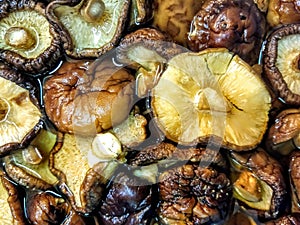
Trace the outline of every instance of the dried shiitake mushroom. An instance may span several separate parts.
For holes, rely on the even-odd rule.
[[[210,49],[197,53],[182,53],[172,58],[168,63],[167,69],[163,72],[159,81],[152,91],[151,99],[151,103],[154,116],[159,128],[164,132],[167,138],[173,141],[188,145],[200,142],[205,143],[212,141],[220,143],[226,148],[232,148],[238,150],[243,150],[252,149],[260,143],[267,128],[268,120],[268,112],[270,108],[270,95],[264,83],[251,67],[237,56],[229,52],[225,49]]]
[[[158,211],[159,220],[159,224],[165,225],[174,224],[219,224],[224,221],[228,212],[231,195],[231,183],[225,174],[209,167],[202,167],[198,165],[193,165],[187,164],[182,166],[177,167],[164,171],[159,177],[159,195],[160,199]]]
[[[300,147],[300,110],[298,109],[289,108],[284,110],[277,115],[274,122],[269,129],[265,144],[267,149],[271,152],[276,153],[283,155],[288,155],[294,150]]]
[[[65,134],[57,144],[52,152],[51,160],[50,163],[51,171],[58,177],[59,181],[58,187],[68,198],[73,208],[78,212],[86,214],[92,212],[98,204],[101,198],[107,184],[113,174],[117,168],[119,163],[124,161],[124,155],[121,154],[116,156],[115,151],[109,151],[113,148],[121,147],[119,142],[111,143],[107,145],[103,143],[99,143],[98,137],[93,137]],[[105,140],[101,140],[107,142],[107,136],[104,136]],[[107,157],[109,152],[112,154],[111,157]],[[95,138],[98,145],[95,146]]]
[[[44,97],[45,110],[49,118],[60,131],[64,132],[88,135],[93,135],[104,130],[107,130],[124,121],[127,117],[132,106],[134,77],[124,68],[120,68],[114,65],[111,59],[100,59],[92,64],[86,61],[66,62],[55,72],[53,76],[46,80],[44,84],[44,88],[45,92]]]
[[[167,33],[171,37],[173,41],[184,46],[187,46],[188,36],[188,32],[190,28],[191,21],[192,21],[195,14],[197,13],[204,1],[205,0],[167,0],[169,1],[161,0],[153,0],[154,8],[154,13],[152,25],[162,31]]]
[[[292,207],[291,211],[294,213],[300,213],[300,172],[300,153],[299,151],[295,151],[290,155],[289,162],[289,172],[291,191],[291,195]]]
[[[296,213],[294,213],[289,215],[283,216],[275,220],[269,221],[263,224],[268,225],[295,225],[300,224],[300,214]]]
[[[300,81],[299,77],[300,71],[299,67],[300,33],[300,24],[289,24],[279,28],[275,30],[268,36],[263,54],[263,68],[264,72],[263,74],[266,80],[270,85],[277,97],[281,99],[284,103],[294,105],[300,105]]]
[[[124,29],[129,10],[130,2],[129,0],[120,1],[110,0],[77,0],[73,1],[65,0],[58,0],[56,1],[52,1],[47,7],[46,12],[48,20],[59,29],[63,37],[64,47],[67,55],[75,58],[92,57],[97,57],[112,49],[118,41]]]
[[[37,99],[34,95],[34,90],[32,85],[29,81],[25,81],[23,77],[14,70],[10,69],[4,65],[0,65],[0,85],[1,89],[0,98],[0,147],[0,155],[2,156],[8,154],[12,150],[26,147],[42,127],[42,114],[38,105]]]
[[[130,15],[129,28],[133,29],[134,28],[141,25],[145,24],[151,20],[153,16],[153,6],[152,1],[154,0],[133,0],[131,1],[130,10]]]
[[[279,25],[296,23],[300,22],[300,8],[299,1],[295,0],[287,0],[289,1],[283,0],[269,0],[268,8],[267,13],[267,17],[266,17],[269,24],[273,27],[279,26]]]
[[[28,188],[34,189],[45,190],[49,189],[58,183],[58,179],[54,176],[50,170],[49,165],[49,159],[50,153],[52,149],[56,143],[56,135],[47,130],[42,129],[30,144],[25,148],[16,150],[12,153],[4,158],[5,165],[4,166],[6,171],[8,175],[12,180],[18,184]]]
[[[21,0],[13,1],[6,0],[1,2],[0,23],[0,58],[14,67],[31,74],[39,74],[52,69],[57,66],[58,62],[60,60],[63,51],[59,34],[48,21],[45,15],[45,7],[43,3],[31,0],[25,1]]]
[[[24,212],[22,206],[21,197],[19,193],[16,185],[10,180],[9,179],[1,169],[0,171],[0,208],[1,206],[0,215],[0,224],[5,225],[17,224],[18,225],[26,225],[26,221]]]
[[[240,153],[234,152],[230,152],[229,157],[231,164],[232,172],[231,176],[233,184],[233,196],[237,199],[245,204],[249,207],[257,211],[259,219],[263,220],[274,219],[285,213],[288,208],[288,193],[285,179],[283,175],[283,169],[280,163],[262,149],[259,148],[253,152]]]
[[[143,225],[150,224],[149,221],[151,221],[154,216],[153,213],[153,208],[155,200],[153,197],[153,189],[152,185],[149,185],[147,181],[143,180],[143,177],[134,176],[128,168],[122,168],[119,172],[110,183],[110,184],[107,188],[106,195],[102,199],[97,209],[97,213],[99,216],[99,220],[100,224],[107,225],[119,225],[136,224]]]
[[[203,5],[192,21],[191,28],[188,37],[188,44],[191,50],[198,51],[211,47],[224,47],[237,54],[243,59],[252,65],[258,62],[258,58],[261,44],[265,34],[266,28],[266,23],[264,15],[257,7],[253,0],[208,0]]]

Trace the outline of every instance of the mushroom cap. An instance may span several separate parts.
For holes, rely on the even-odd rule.
[[[263,54],[263,75],[265,79],[270,85],[276,96],[276,97],[280,98],[283,102],[289,105],[300,105],[300,75],[299,62],[300,56],[299,52],[300,48],[300,24],[289,24],[280,27],[276,29],[268,36]]]
[[[60,37],[58,33],[48,21],[45,15],[45,9],[42,3],[31,0],[27,1],[21,1],[17,4],[13,1],[4,1],[1,3],[0,24],[0,50],[1,48],[0,58],[15,68],[33,75],[42,73],[54,69],[57,65],[62,55],[62,50]]]
[[[153,89],[151,95],[151,103],[154,116],[159,128],[163,131],[167,138],[173,141],[186,145],[198,143],[206,143],[209,141],[216,141],[226,148],[232,148],[238,150],[245,150],[254,148],[260,143],[267,128],[271,97],[265,85],[258,75],[253,71],[251,67],[237,56],[229,52],[225,49],[209,49],[198,53],[183,53],[176,56],[169,61],[167,68],[162,74],[157,84]],[[211,139],[214,136],[216,140]]]
[[[261,11],[257,7],[253,0],[209,0],[204,3],[199,11],[195,16],[191,24],[191,27],[188,38],[188,42],[189,48],[193,51],[199,51],[211,47],[224,47],[237,54],[243,59],[249,63],[254,64],[258,62],[259,50],[266,30],[266,23],[265,18]]]
[[[114,0],[78,0],[74,1],[62,0],[64,1],[59,0],[53,1],[47,6],[47,17],[50,22],[59,29],[63,37],[64,47],[67,55],[74,58],[97,57],[112,49],[117,43],[124,29],[129,10],[130,2],[129,0],[120,1]]]
[[[0,140],[0,155],[7,154],[9,151],[27,146],[30,142],[36,135],[42,126],[42,114],[39,108],[35,103],[36,103],[31,96],[30,91],[7,79],[3,77],[10,77],[14,80],[18,81],[22,80],[14,70],[10,70],[6,68],[1,68],[0,73],[0,87],[1,85],[0,102],[1,113],[0,126],[1,131]]]

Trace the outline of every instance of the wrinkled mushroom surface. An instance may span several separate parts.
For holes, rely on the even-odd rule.
[[[299,56],[300,30],[300,24],[289,24],[288,25],[282,26],[275,30],[268,36],[263,54],[263,68],[264,72],[263,74],[266,80],[270,85],[274,92],[276,96],[281,99],[285,103],[291,105],[300,105],[300,93],[299,89],[300,81],[299,76],[300,72],[299,67]]]
[[[300,193],[300,154],[298,151],[294,151],[291,155],[290,157],[289,166],[289,171],[291,190],[291,194],[292,208],[292,212],[295,213],[299,213],[300,211],[299,203],[300,203],[299,199]]]
[[[266,24],[265,17],[252,0],[209,0],[204,3],[199,11],[195,16],[192,22],[190,31],[188,37],[188,44],[190,49],[194,51],[199,51],[211,47],[224,47],[237,54],[243,59],[249,63],[254,64],[258,62],[258,57],[260,49],[261,48],[257,47],[261,45],[266,29]]]
[[[92,65],[85,61],[69,62],[65,62],[55,74],[44,82],[44,87],[45,93],[44,95],[45,109],[48,116],[58,129],[63,132],[74,133],[89,135],[109,129],[114,125],[118,124],[125,120],[131,108],[133,92],[133,83],[134,77],[124,68],[119,68],[114,65],[112,61],[108,60],[100,60],[100,62],[95,62]],[[93,68],[88,71],[89,66]]]
[[[61,40],[58,32],[48,21],[45,15],[45,6],[43,3],[31,0],[27,1],[20,0],[16,1],[1,1],[0,25],[0,50],[1,48],[0,58],[14,67],[31,74],[39,74],[54,69],[57,65],[62,56],[62,51]]]
[[[77,0],[73,1],[63,0],[64,1],[58,0],[50,3],[47,7],[47,17],[51,23],[59,29],[63,37],[64,47],[67,55],[76,58],[93,57],[97,57],[112,49],[117,43],[122,33],[126,23],[129,10],[130,2],[129,0],[120,1],[114,0]]]
[[[296,225],[300,223],[300,214],[296,213],[295,214],[291,214],[289,215],[283,216],[275,220],[269,221],[264,224],[267,225]]]

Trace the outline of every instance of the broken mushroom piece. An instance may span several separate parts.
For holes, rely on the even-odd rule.
[[[46,190],[51,188],[58,183],[57,177],[54,176],[50,170],[49,165],[49,159],[50,153],[56,142],[56,135],[47,130],[42,129],[39,133],[30,144],[30,145],[23,149],[16,150],[9,155],[3,158],[4,163],[4,167],[9,177],[16,183],[27,188],[43,190]]]
[[[154,9],[154,13],[152,25],[162,31],[166,33],[171,37],[173,41],[180,45],[187,46],[188,36],[188,32],[190,28],[191,21],[192,21],[194,16],[198,11],[204,2],[204,0],[167,0],[169,1],[161,0],[153,0]]]
[[[269,24],[273,27],[279,26],[285,24],[289,24],[296,23],[300,22],[300,8],[299,1],[295,0],[287,0],[289,1],[281,0],[269,0],[268,8],[267,13],[267,17],[266,17]]]
[[[265,145],[268,151],[272,153],[278,153],[282,155],[288,155],[294,150],[300,148],[300,109],[293,109],[289,108],[291,109],[286,109],[279,113],[276,118],[274,122],[269,129],[267,136]]]
[[[285,179],[284,178],[282,165],[262,149],[260,148],[252,152],[241,153],[233,152],[229,152],[229,158],[232,170],[231,177],[233,185],[233,197],[242,202],[248,207],[257,211],[259,219],[265,221],[271,219],[275,219],[286,212],[288,208],[288,193]]]
[[[49,118],[61,132],[73,133],[87,135],[92,135],[110,129],[114,126],[124,121],[127,117],[132,106],[134,77],[124,68],[120,68],[114,65],[111,59],[100,59],[98,63],[96,60],[93,64],[83,61],[69,62],[65,62],[54,75],[45,81],[44,86],[44,100],[46,112]]]
[[[12,66],[22,71],[32,74],[40,74],[53,69],[57,66],[62,54],[62,49],[60,35],[48,21],[45,15],[45,7],[43,3],[31,0],[27,1],[10,1],[6,0],[1,3],[0,24],[0,59],[8,63]]]
[[[120,158],[121,162],[116,159],[111,159],[103,158],[101,157],[111,151],[102,146],[102,148],[93,149],[94,137],[64,134],[51,153],[50,167],[52,172],[58,177],[59,181],[58,188],[67,197],[75,211],[80,213],[87,214],[92,212],[99,203],[106,186],[112,176],[120,163],[124,161]],[[96,154],[90,152],[94,152],[99,150]]]
[[[13,224],[22,225],[26,225],[27,223],[25,217],[21,200],[22,196],[19,193],[16,185],[10,180],[9,179],[1,169],[0,171],[0,208],[1,206],[0,215],[0,224],[7,225]]]
[[[157,85],[153,89],[151,93],[151,104],[155,120],[168,139],[186,145],[198,143],[216,142],[227,148],[235,149],[240,151],[254,148],[260,143],[267,128],[268,120],[268,115],[271,100],[270,95],[264,83],[251,67],[237,56],[229,52],[225,49],[210,49],[197,53],[182,53],[172,58],[168,63],[167,69],[163,72]]]
[[[145,24],[150,21],[153,17],[153,0],[133,0],[131,1],[130,12],[129,29],[133,29],[137,27]]]
[[[159,177],[159,195],[160,201],[158,210],[159,224],[165,225],[174,224],[221,224],[225,219],[228,213],[232,190],[230,181],[224,173],[221,173],[209,167],[201,167],[198,165],[193,165],[187,164],[182,166],[177,167],[164,171]]]
[[[47,6],[46,12],[48,20],[59,29],[63,37],[65,51],[68,56],[76,58],[97,57],[112,49],[115,46],[123,32],[129,11],[130,1],[128,0],[121,1],[107,0],[77,0],[75,1],[61,0],[53,1]]]
[[[0,70],[0,85],[1,89],[0,98],[0,154],[2,156],[6,155],[12,150],[26,147],[30,142],[34,138],[41,128],[43,123],[42,118],[42,113],[37,105],[37,101],[32,95],[32,91],[20,86],[16,83],[6,78],[10,78],[15,81],[19,82],[24,81],[14,70],[11,70],[4,66]],[[22,86],[26,86],[26,82],[24,82]]]
[[[266,30],[266,21],[264,15],[257,7],[253,0],[209,0],[204,3],[199,11],[195,16],[191,24],[191,28],[188,37],[188,42],[189,48],[193,51],[200,51],[204,49],[212,47],[216,48],[224,47],[237,54],[245,61],[252,65],[258,63],[258,58],[260,49]]]
[[[300,81],[299,76],[300,72],[299,65],[299,58],[300,28],[300,24],[288,24],[277,29],[272,32],[267,38],[265,48],[263,52],[263,75],[266,80],[270,85],[276,96],[283,102],[289,105],[300,105]]]

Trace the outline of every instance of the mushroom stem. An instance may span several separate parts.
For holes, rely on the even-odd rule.
[[[28,163],[35,165],[40,164],[43,158],[42,155],[37,147],[31,145],[29,146],[25,149],[22,152],[24,160],[25,161]]]
[[[90,23],[96,22],[100,20],[105,10],[105,5],[103,1],[101,0],[89,0],[84,3],[81,8],[80,11],[81,14],[87,22],[92,22]]]
[[[10,106],[8,101],[5,99],[0,97],[0,123],[5,121],[7,118],[8,114],[10,110]]]
[[[35,37],[30,30],[27,29],[22,27],[10,27],[5,34],[4,38],[7,45],[17,48],[21,49],[25,49],[27,50],[32,48],[36,43],[36,39]]]

